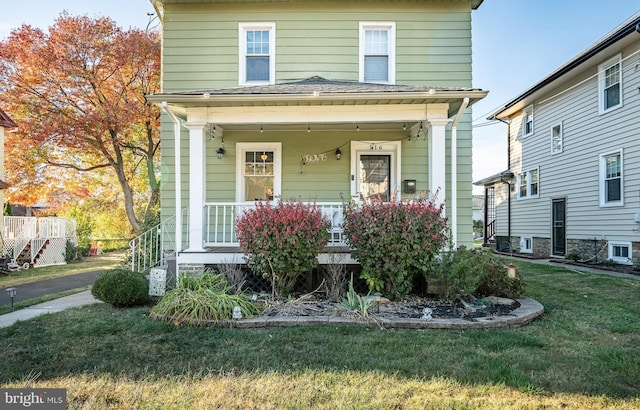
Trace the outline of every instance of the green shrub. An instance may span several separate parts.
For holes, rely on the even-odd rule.
[[[302,272],[307,272],[318,265],[317,255],[327,243],[329,223],[315,206],[306,205],[295,201],[279,202],[274,206],[267,202],[257,202],[255,208],[247,211],[239,219],[237,223],[237,235],[240,245],[246,256],[248,265],[257,273],[271,280],[274,293],[286,295],[291,292],[296,281]]]
[[[426,273],[434,258],[446,242],[446,218],[442,217],[443,205],[437,206],[433,202],[421,197],[411,201],[400,202],[394,201],[388,202],[374,201],[358,206],[354,204],[345,204],[345,213],[344,234],[349,245],[354,249],[353,256],[362,266],[361,277],[366,280],[371,292],[383,291],[390,299],[401,299],[412,291],[414,277],[421,273]]]
[[[68,240],[66,240],[65,247],[65,251],[64,258],[66,263],[68,264],[74,261],[80,257],[79,248],[72,241]]]
[[[441,259],[434,265],[435,269],[428,275],[427,279],[430,283],[437,282],[440,296],[449,301],[469,295],[474,293],[480,281],[484,274],[484,266],[486,261],[490,256],[481,251],[469,250],[462,246],[458,250],[450,252],[445,252],[441,255]]]
[[[526,284],[523,276],[516,268],[516,274],[515,278],[509,278],[507,268],[503,261],[491,255],[485,255],[484,260],[484,273],[478,285],[475,293],[477,297],[493,296],[504,297],[514,299],[522,296],[525,292]]]
[[[244,295],[239,293],[228,293],[229,288],[223,274],[212,274],[207,272],[197,277],[186,276],[181,278],[178,287],[166,293],[152,309],[151,313],[155,316],[177,324],[189,324],[193,325],[202,324],[206,321],[217,320],[232,320],[234,307],[239,306],[244,318],[255,316],[260,313],[259,308]]]
[[[444,253],[439,262],[435,264],[435,268],[428,277],[430,283],[437,282],[439,291],[438,295],[447,300],[452,300],[472,294],[478,297],[493,296],[512,298],[516,298],[525,293],[525,283],[522,274],[516,272],[516,278],[509,278],[505,262],[490,252],[482,250],[469,250],[461,246],[457,251]]]
[[[92,295],[96,298],[115,307],[125,307],[145,304],[149,298],[148,294],[149,292],[147,280],[142,274],[125,269],[114,269],[103,272],[96,280],[92,288]]]

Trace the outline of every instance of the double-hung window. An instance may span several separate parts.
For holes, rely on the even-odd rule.
[[[551,150],[552,154],[559,153],[563,151],[563,127],[562,123],[556,125],[551,128]]]
[[[395,83],[395,23],[387,22],[360,22],[360,41],[359,52],[360,56],[359,73],[360,82],[383,83],[391,84]]]
[[[522,172],[517,175],[518,199],[533,198],[539,197],[539,170],[540,169],[536,168],[531,170]]]
[[[598,76],[599,108],[599,113],[602,114],[611,110],[622,106],[622,67],[620,54],[598,66]]]
[[[622,150],[600,155],[600,206],[623,206],[623,159]]]
[[[241,85],[264,84],[273,84],[275,80],[275,23],[239,23],[239,82]]]
[[[523,136],[527,136],[533,133],[534,125],[534,115],[533,106],[529,106],[523,110],[523,117],[522,132]]]

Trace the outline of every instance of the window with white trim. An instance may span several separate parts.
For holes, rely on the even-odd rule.
[[[520,252],[523,253],[533,253],[532,238],[533,237],[522,237],[520,241]]]
[[[622,71],[621,56],[619,55],[603,63],[598,66],[599,104],[599,113],[602,114],[614,109],[622,106]]]
[[[243,85],[266,84],[273,84],[275,81],[275,23],[239,23],[239,84]]]
[[[359,61],[359,78],[361,82],[382,83],[386,83],[391,84],[395,83],[395,23],[389,22],[360,22]]]
[[[523,110],[522,129],[522,135],[525,136],[531,135],[533,133],[534,125],[534,115],[533,106],[529,106]]]
[[[599,159],[600,177],[600,206],[623,206],[623,157],[622,150],[612,152],[600,155]]]
[[[608,257],[609,259],[621,264],[632,264],[632,246],[630,242],[608,242]]]
[[[280,195],[281,187],[281,143],[236,143],[236,150],[237,175],[236,180],[236,196],[238,202],[265,201],[273,200]]]
[[[517,175],[518,199],[535,198],[539,197],[539,169],[535,168],[527,171],[522,172]]]
[[[552,154],[559,153],[563,151],[563,126],[561,122],[551,128],[551,150]]]

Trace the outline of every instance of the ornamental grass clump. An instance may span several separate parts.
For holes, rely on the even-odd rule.
[[[296,201],[278,202],[275,206],[267,202],[257,202],[256,207],[245,212],[239,219],[236,227],[237,237],[241,247],[246,256],[247,263],[253,271],[271,280],[273,292],[285,297],[291,292],[298,278],[302,272],[307,272],[317,266],[317,255],[328,242],[328,230],[330,223],[314,205],[306,205]]]
[[[239,306],[243,319],[261,314],[259,308],[243,294],[231,292],[224,275],[220,274],[205,273],[196,277],[183,276],[176,288],[166,293],[151,310],[151,316],[177,324],[201,325],[211,321],[232,320],[234,308]]]
[[[385,202],[374,201],[358,206],[354,204],[345,204],[345,213],[344,234],[349,245],[354,249],[353,256],[362,266],[361,278],[365,279],[371,292],[382,292],[391,299],[401,299],[411,292],[414,278],[419,274],[426,274],[430,265],[447,241],[447,222],[443,215],[444,204],[438,205],[423,197],[414,200]]]

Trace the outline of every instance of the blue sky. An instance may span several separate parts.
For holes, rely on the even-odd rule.
[[[640,0],[485,0],[479,9],[473,12],[473,86],[490,92],[488,97],[473,106],[474,125],[481,125],[474,128],[474,181],[506,169],[506,127],[500,124],[486,125],[486,118],[488,114],[537,82],[606,34],[628,18],[640,10]],[[0,8],[0,39],[4,39],[12,29],[24,23],[43,28],[49,27],[64,9],[73,15],[86,14],[92,17],[99,15],[112,17],[122,28],[136,27],[145,28],[149,22],[148,13],[152,13],[153,9],[148,0],[22,0]]]

